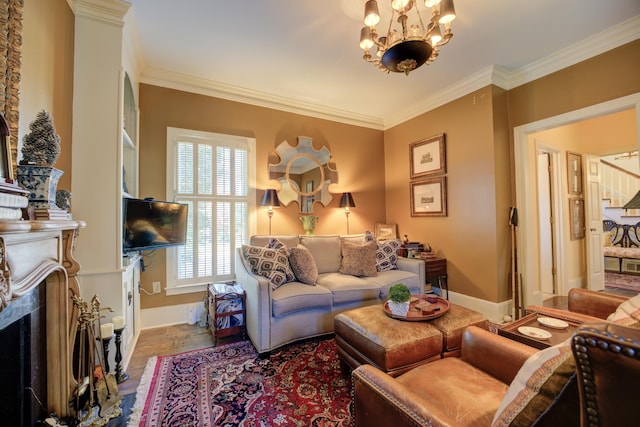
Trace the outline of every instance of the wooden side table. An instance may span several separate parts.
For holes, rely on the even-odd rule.
[[[432,285],[435,285],[439,287],[441,291],[441,296],[444,296],[444,292],[446,291],[446,298],[448,301],[448,279],[446,258],[424,258],[425,264],[425,280]]]
[[[213,337],[214,345],[217,345],[218,338],[241,334],[243,339],[246,337],[246,321],[245,292],[241,287],[222,283],[210,284],[208,290],[208,314],[209,326]]]

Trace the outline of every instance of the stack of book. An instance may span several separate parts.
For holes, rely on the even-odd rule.
[[[71,214],[65,210],[58,208],[35,208],[33,211],[35,220],[67,220],[71,219]]]
[[[29,197],[29,192],[18,187],[10,186],[3,183],[0,187],[0,220],[20,220],[23,216],[23,209],[28,206]]]

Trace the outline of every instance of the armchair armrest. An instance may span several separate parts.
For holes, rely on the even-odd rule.
[[[399,270],[407,271],[414,273],[419,276],[420,283],[424,284],[426,283],[425,268],[425,261],[421,259],[413,258],[398,257],[397,262],[397,266]]]
[[[607,292],[598,292],[584,289],[574,288],[569,291],[568,298],[568,307],[569,311],[596,317],[600,319],[606,319],[610,314],[614,313],[621,303],[628,299],[628,297],[606,293]]]
[[[502,382],[509,385],[513,380],[521,367],[528,358],[539,350],[499,335],[494,334],[484,329],[474,326],[469,326],[463,334],[462,343],[462,352],[461,356],[462,360],[489,374]]]
[[[259,353],[263,353],[269,350],[270,346],[271,305],[271,287],[269,281],[264,277],[254,274],[245,259],[240,248],[236,252],[236,283],[240,285],[244,290],[246,295],[245,307],[246,311],[246,321],[247,333]]]
[[[352,373],[354,395],[353,402],[353,415],[356,426],[377,427],[375,426],[414,427],[418,425],[445,426],[456,425],[456,422],[429,401],[421,397],[389,375],[370,365],[365,364],[358,367]]]

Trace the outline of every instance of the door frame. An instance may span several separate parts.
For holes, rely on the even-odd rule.
[[[539,249],[537,243],[534,247],[530,242],[537,242],[537,232],[538,216],[535,204],[537,195],[533,184],[537,171],[536,161],[537,157],[537,145],[534,139],[529,136],[534,133],[588,119],[629,109],[635,109],[636,115],[638,146],[640,150],[640,92],[620,98],[523,125],[514,128],[514,146],[516,197],[516,207],[518,211],[519,223],[517,241],[518,264],[522,281],[524,305],[542,305],[543,295],[536,280],[539,269],[539,263],[537,253]],[[587,263],[591,257],[587,256]]]

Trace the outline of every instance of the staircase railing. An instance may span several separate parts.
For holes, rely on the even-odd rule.
[[[610,219],[619,222],[636,223],[640,218],[640,209],[629,209],[625,211],[621,208],[640,190],[640,176],[601,159],[601,185],[604,219]]]

